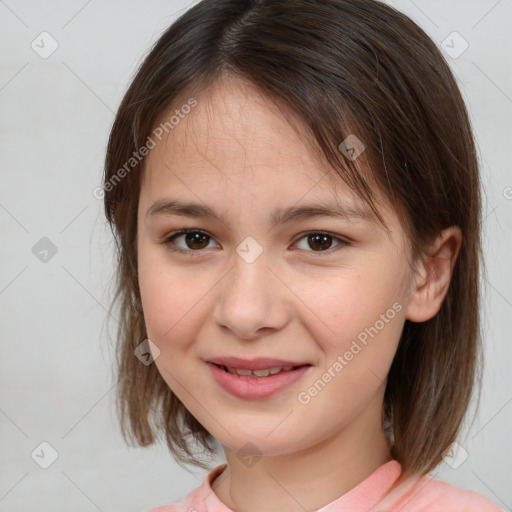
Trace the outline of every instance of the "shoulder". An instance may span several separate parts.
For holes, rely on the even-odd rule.
[[[183,502],[161,506],[144,512],[199,512],[197,509],[183,501]]]
[[[202,500],[199,493],[202,486],[200,486],[192,491],[188,496],[178,503],[170,504],[157,507],[147,511],[148,512],[203,512],[203,508],[200,504]]]
[[[416,500],[421,503],[422,501],[432,509],[441,512],[454,512],[460,510],[467,512],[504,512],[498,506],[486,497],[481,494],[471,490],[465,489],[443,481],[430,477],[426,476],[420,479],[420,483]]]
[[[385,510],[399,510],[403,512],[458,512],[462,511],[467,512],[504,512],[497,505],[483,495],[473,491],[459,487],[449,483],[429,476],[422,476],[409,478],[393,492],[392,508]]]
[[[208,509],[218,512],[231,512],[216,496],[212,489],[211,484],[214,479],[227,467],[225,463],[211,470],[206,476],[201,485],[192,490],[183,500],[178,503],[161,506],[147,511],[148,512],[207,512]]]
[[[148,512],[203,512],[203,506],[204,500],[203,493],[201,492],[204,488],[204,484],[203,484],[190,492],[183,500],[178,503],[170,504],[157,507],[147,511]]]
[[[188,495],[185,499],[178,503],[161,506],[151,509],[146,512],[203,512],[203,508],[198,508],[199,497],[197,493],[198,488]]]
[[[167,505],[156,508],[154,508],[146,512],[177,512],[178,510],[178,505],[172,504],[174,505]]]

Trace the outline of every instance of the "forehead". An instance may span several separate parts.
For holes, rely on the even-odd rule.
[[[267,194],[292,196],[299,200],[300,196],[307,194],[327,198],[342,196],[356,201],[357,197],[329,165],[311,141],[299,118],[283,105],[277,105],[250,83],[231,77],[217,81],[211,87],[192,97],[182,96],[163,117],[160,126],[174,114],[174,125],[162,138],[150,152],[145,162],[142,184],[144,190],[160,191],[165,184],[184,186],[185,176],[188,183],[212,193],[223,191],[227,193],[226,187],[247,191],[248,186],[254,194],[265,189]],[[180,110],[180,106],[192,99],[198,103],[194,108]]]

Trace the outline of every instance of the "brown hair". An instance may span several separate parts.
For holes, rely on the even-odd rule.
[[[119,107],[108,142],[104,179],[104,207],[117,244],[116,290],[112,305],[119,303],[120,324],[117,335],[118,410],[124,439],[145,446],[155,442],[158,430],[165,433],[166,443],[178,462],[207,467],[192,450],[193,441],[212,454],[214,438],[190,413],[166,384],[155,365],[144,366],[134,355],[134,349],[147,338],[138,285],[136,244],[138,203],[144,160],[130,161],[147,142],[158,121],[182,98],[205,90],[225,73],[248,80],[276,102],[292,110],[303,123],[304,130],[337,173],[379,216],[369,184],[356,164],[337,149],[349,134],[354,134],[367,145],[364,157],[372,178],[396,210],[408,236],[414,260],[443,228],[456,225],[462,230],[463,240],[447,294],[438,313],[427,322],[415,323],[407,320],[389,373],[383,407],[383,422],[392,425],[393,439],[392,456],[400,462],[405,473],[426,473],[435,467],[457,435],[469,403],[474,385],[480,378],[479,283],[481,199],[477,157],[468,114],[451,70],[433,41],[408,16],[373,0],[203,0],[179,17],[159,39],[141,65]]]

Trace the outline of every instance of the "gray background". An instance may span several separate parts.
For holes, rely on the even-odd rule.
[[[109,300],[108,284],[113,276],[113,245],[93,189],[100,184],[105,145],[115,110],[140,60],[162,32],[190,4],[183,1],[28,1],[0,0],[0,119],[1,147],[0,228],[2,233],[0,284],[1,345],[0,372],[0,511],[16,512],[29,510],[138,512],[179,500],[204,479],[205,471],[187,472],[174,462],[162,444],[145,450],[125,447],[114,416],[111,367],[113,352],[104,324]],[[469,455],[460,465],[443,462],[432,475],[481,492],[505,510],[512,510],[511,462],[512,388],[509,324],[512,313],[512,273],[510,268],[512,203],[512,175],[510,168],[512,73],[510,68],[512,0],[444,1],[403,0],[392,3],[419,23],[439,45],[455,30],[470,44],[468,50],[456,58],[446,55],[457,77],[470,110],[480,153],[485,194],[484,207],[485,250],[488,270],[484,300],[486,369],[481,405],[473,425],[465,427],[459,441]],[[45,440],[60,455],[48,469],[42,469],[30,455]],[[31,48],[32,40],[41,47],[39,34],[47,30],[60,46],[45,60]],[[47,237],[58,252],[40,253]],[[51,452],[39,449],[39,463]],[[455,39],[454,50],[462,48]]]

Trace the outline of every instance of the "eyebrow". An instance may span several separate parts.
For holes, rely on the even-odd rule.
[[[359,219],[364,221],[371,222],[375,219],[374,215],[370,210],[357,207],[351,204],[320,205],[318,204],[308,204],[301,206],[291,206],[283,209],[279,208],[275,209],[268,218],[269,224],[273,227],[295,221],[323,217],[341,218],[346,220]],[[221,216],[205,204],[190,202],[183,202],[176,200],[158,200],[146,211],[146,218],[151,218],[157,215],[172,215],[185,216],[198,218],[213,219],[225,223]]]

